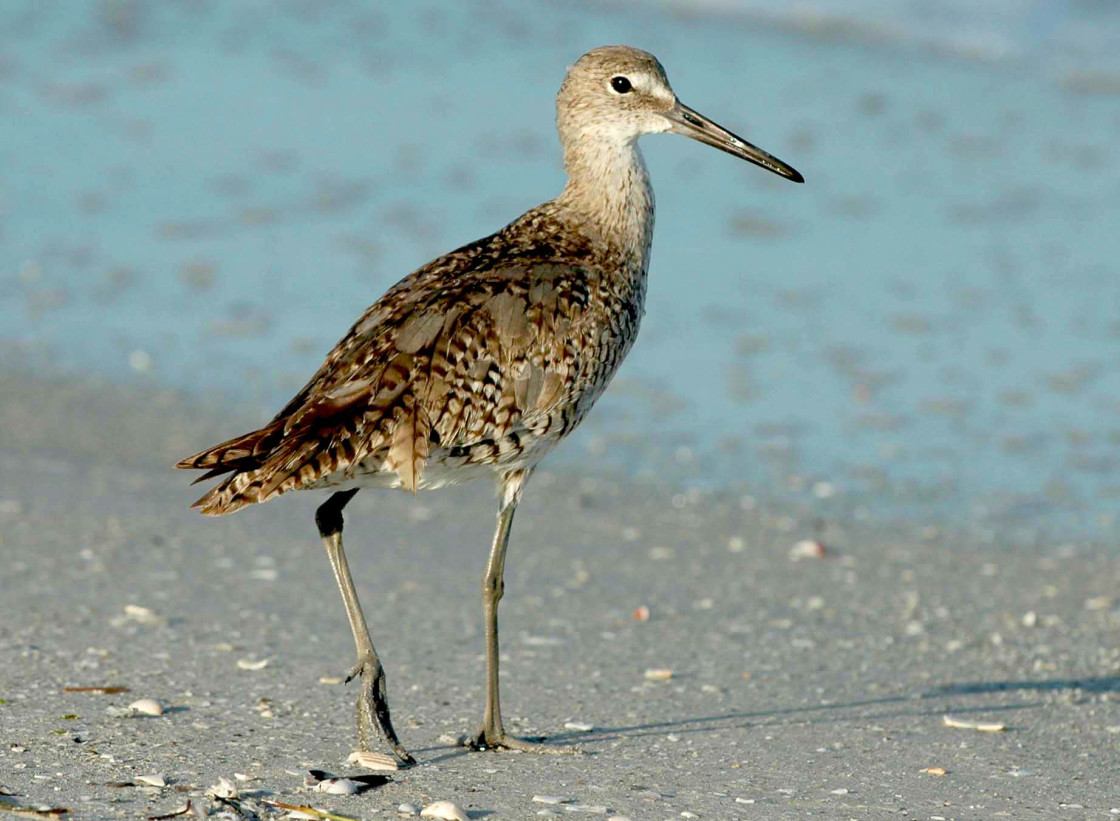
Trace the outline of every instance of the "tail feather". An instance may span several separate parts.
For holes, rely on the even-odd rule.
[[[271,456],[270,450],[279,442],[282,432],[282,425],[274,422],[265,427],[208,448],[180,461],[174,466],[178,469],[194,469],[206,471],[191,484],[195,484],[230,473],[234,473],[191,505],[205,515],[215,516],[233,512],[256,500],[252,488],[254,484],[260,485],[257,475]]]
[[[312,438],[285,443],[262,462],[254,462],[251,466],[225,465],[210,469],[202,478],[211,478],[231,472],[235,472],[191,505],[205,515],[216,516],[234,512],[248,505],[267,501],[289,491],[310,485],[325,475],[345,470],[353,464],[355,456],[352,448],[347,448],[329,439]]]
[[[241,473],[230,477],[224,482],[213,488],[193,503],[191,507],[200,511],[204,516],[217,516],[232,513],[254,502],[256,498],[250,498],[253,481],[251,473]]]
[[[238,470],[258,465],[264,461],[278,442],[283,432],[283,425],[274,422],[265,427],[203,450],[178,462],[175,466],[178,469],[224,469],[212,475],[220,475],[231,470]]]
[[[325,476],[347,471],[366,458],[384,456],[384,451],[393,446],[393,468],[414,492],[427,454],[430,428],[427,418],[412,402],[399,402],[402,389],[379,399],[375,406],[360,401],[368,396],[369,384],[361,383],[306,404],[286,416],[281,415],[262,428],[216,445],[180,461],[175,467],[207,471],[196,481],[226,477],[192,505],[205,515],[214,516],[231,513],[250,504],[264,502],[289,491],[314,485]],[[393,442],[388,441],[394,426],[402,428]]]

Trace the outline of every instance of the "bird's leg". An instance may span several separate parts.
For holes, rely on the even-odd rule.
[[[502,496],[494,538],[482,584],[487,670],[487,688],[485,714],[480,730],[470,742],[470,746],[476,749],[497,748],[548,753],[560,753],[573,752],[569,749],[553,747],[508,735],[504,729],[500,707],[499,682],[499,651],[497,609],[504,592],[504,564],[513,517],[524,485],[532,470],[511,472],[503,477],[501,490]]]
[[[316,522],[342,596],[356,645],[358,661],[348,674],[346,682],[360,676],[360,689],[356,703],[357,723],[360,745],[363,751],[370,751],[374,734],[382,737],[391,747],[397,758],[404,764],[415,764],[414,760],[400,742],[392,726],[387,699],[386,677],[379,658],[373,645],[342,545],[343,508],[358,491],[354,489],[335,493],[316,511]]]

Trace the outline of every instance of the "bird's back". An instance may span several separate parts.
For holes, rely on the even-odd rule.
[[[637,333],[645,291],[645,255],[589,237],[551,202],[531,211],[497,233],[438,258],[404,278],[371,307],[332,350],[317,373],[267,426],[184,459],[177,468],[208,470],[203,479],[232,473],[196,503],[203,513],[217,516],[298,488],[368,485],[422,489],[462,481],[489,468],[500,471],[533,465],[579,422],[609,382]]]

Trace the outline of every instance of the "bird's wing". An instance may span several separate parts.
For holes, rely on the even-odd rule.
[[[449,277],[425,276],[422,268],[373,305],[334,348],[316,375],[268,426],[182,461],[179,466],[236,473],[197,503],[205,511],[219,512],[240,500],[232,509],[314,483],[326,475],[356,469],[363,460],[397,473],[403,487],[415,490],[432,447],[462,448],[503,437],[535,415],[548,413],[560,402],[582,366],[573,334],[584,325],[594,271],[552,261],[521,259],[500,266],[460,271]]]

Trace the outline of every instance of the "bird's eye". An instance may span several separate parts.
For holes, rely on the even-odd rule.
[[[625,94],[630,92],[632,88],[632,85],[628,78],[624,76],[617,76],[611,79],[611,86],[614,91],[620,94]]]

